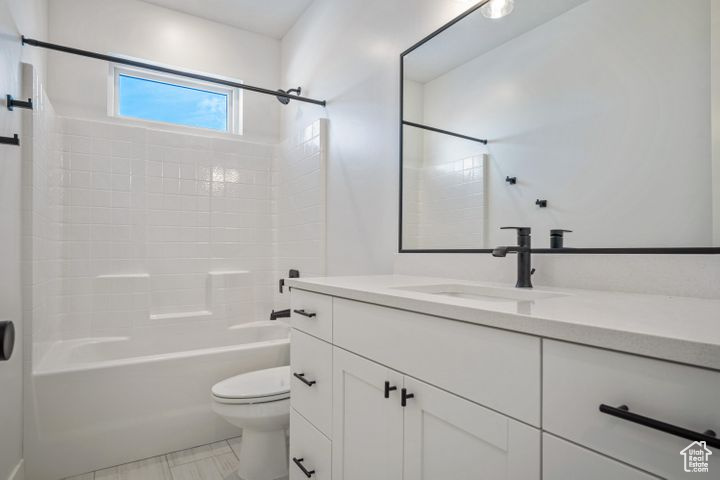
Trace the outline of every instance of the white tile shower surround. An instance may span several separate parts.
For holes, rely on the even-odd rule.
[[[35,271],[26,276],[43,283],[44,293],[36,297],[47,302],[33,337],[39,346],[57,340],[94,336],[126,335],[138,328],[205,320],[233,324],[266,319],[273,304],[278,275],[292,267],[316,276],[325,273],[325,146],[326,120],[318,120],[294,133],[281,147],[66,118],[56,118],[48,101],[49,112],[36,112],[36,128],[45,127],[39,136],[54,140],[36,154],[26,177],[28,218],[34,218],[25,235],[34,238],[35,248],[25,253]]]
[[[236,437],[228,440],[175,452],[101,470],[69,478],[65,480],[243,480],[237,475],[239,451],[242,437]]]
[[[271,205],[271,175],[274,146],[211,138],[71,119],[62,119],[63,234],[62,287],[59,297],[63,338],[126,334],[130,328],[188,320],[212,320],[234,324],[258,320],[270,306],[272,299],[268,286],[273,283],[273,249]]]
[[[61,186],[57,173],[60,167],[57,128],[57,117],[44,89],[31,65],[23,64],[23,97],[34,99],[34,111],[23,111],[23,126],[26,137],[22,151],[22,258],[23,314],[25,329],[24,358],[29,362],[33,353],[32,340],[50,338],[50,328],[53,306],[50,301],[49,289],[56,287],[59,276],[59,267],[61,231],[60,226],[62,210],[59,204]]]
[[[302,276],[321,276],[326,274],[325,248],[326,238],[326,181],[327,147],[325,143],[327,136],[327,119],[319,119],[302,128],[296,128],[280,146],[280,153],[276,159],[274,171],[273,191],[275,223],[276,269],[279,276],[286,276],[289,269],[294,268],[300,270]],[[280,309],[289,308],[289,294],[281,295],[275,289],[275,307]]]

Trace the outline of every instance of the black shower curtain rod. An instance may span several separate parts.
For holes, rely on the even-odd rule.
[[[27,38],[22,35],[22,44],[43,48],[106,61],[160,72],[194,79],[268,95],[322,106],[326,106],[326,101],[314,99],[297,95],[288,94],[282,91],[277,91],[217,78],[173,69],[113,56],[101,54],[93,52]]]

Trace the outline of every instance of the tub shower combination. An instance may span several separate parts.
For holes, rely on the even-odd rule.
[[[251,323],[210,332],[184,330],[182,335],[169,338],[166,334],[136,338],[114,337],[58,341],[51,346],[32,374],[32,424],[25,426],[33,453],[41,460],[37,478],[57,479],[73,472],[89,471],[240,435],[241,431],[212,412],[210,390],[215,383],[237,374],[289,364],[289,327],[280,321]]]

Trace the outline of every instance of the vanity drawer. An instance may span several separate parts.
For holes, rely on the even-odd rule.
[[[652,359],[560,342],[545,340],[543,350],[544,387],[543,392],[543,426],[545,430],[652,473],[671,478],[684,478],[683,458],[680,453],[693,441],[601,412],[600,404],[612,407],[627,406],[630,412],[696,432],[705,432],[708,428],[720,433],[720,372],[711,371]],[[715,457],[720,456],[720,450],[714,447],[710,462],[710,471],[720,466]]]
[[[576,480],[580,479],[587,480],[652,480],[657,478],[581,447],[549,435],[543,434],[543,480]]]
[[[290,430],[289,469],[289,480],[306,480],[310,477],[314,480],[331,480],[331,443],[327,438],[296,411],[291,408],[290,417]]]
[[[291,406],[325,434],[329,436],[331,431],[332,403],[332,346],[323,341],[294,329],[291,334]]]
[[[291,325],[292,327],[329,342],[332,341],[333,297],[304,291],[293,288],[291,292]]]
[[[355,353],[522,421],[535,426],[540,426],[540,339],[536,337],[425,315],[336,298],[334,302],[334,344]]]

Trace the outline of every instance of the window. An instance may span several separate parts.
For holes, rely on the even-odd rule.
[[[114,101],[111,109],[115,116],[176,125],[238,134],[242,134],[240,109],[241,93],[239,89],[153,72],[147,70],[113,66]]]

